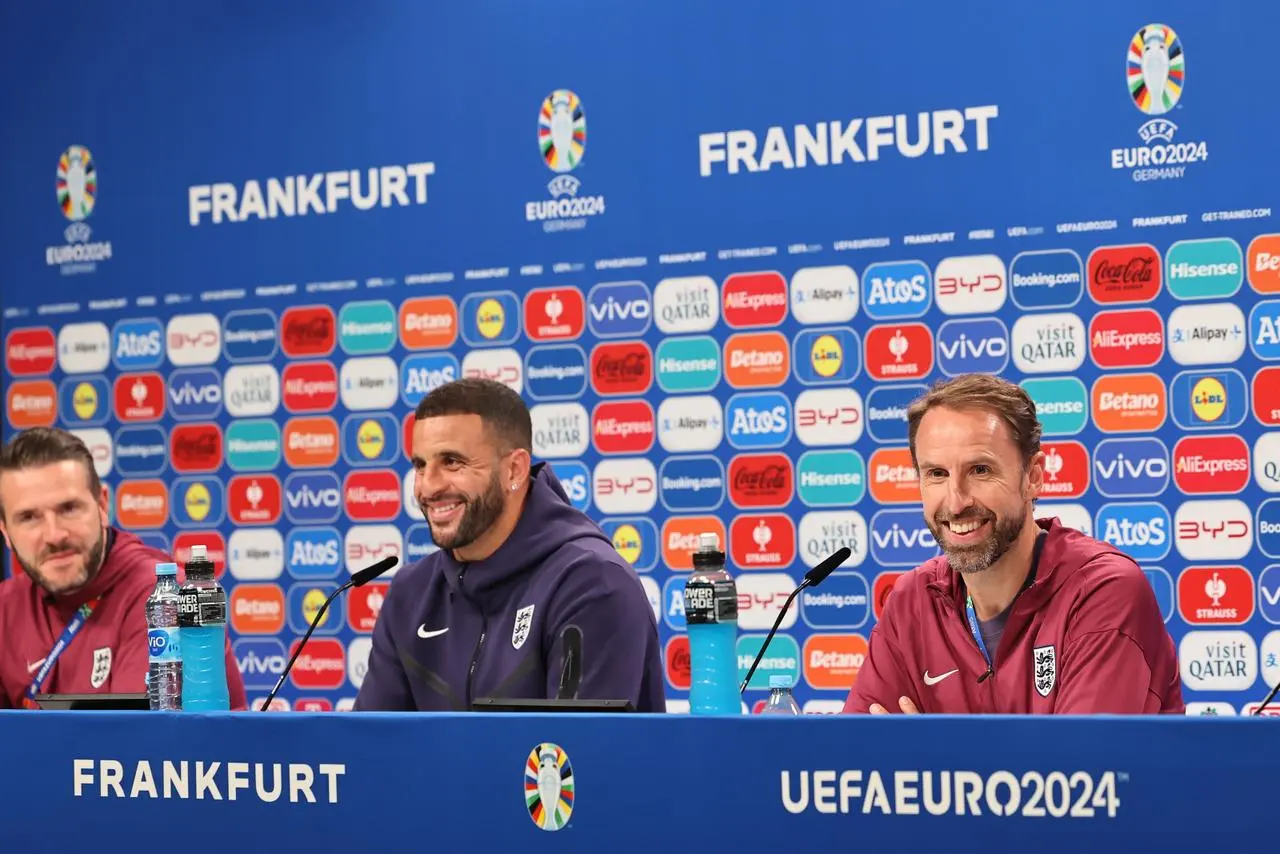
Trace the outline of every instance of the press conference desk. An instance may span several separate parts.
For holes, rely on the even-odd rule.
[[[1266,719],[841,717],[703,719],[672,715],[438,715],[295,714],[165,715],[140,712],[0,712],[0,818],[7,847],[40,850],[130,851],[171,840],[163,851],[230,854],[278,844],[293,852],[514,851],[700,852],[791,851],[962,851],[1003,844],[1045,852],[1223,851],[1260,843],[1277,812],[1276,766],[1280,759],[1280,726]],[[536,826],[527,805],[525,782],[530,753],[545,742],[560,746],[573,771],[558,802],[573,805],[566,826],[551,833]]]

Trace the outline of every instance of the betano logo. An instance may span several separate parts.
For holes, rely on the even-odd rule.
[[[866,638],[859,634],[814,634],[805,639],[803,648],[804,674],[806,681],[816,689],[846,691],[854,686],[868,654],[868,643]]]
[[[402,303],[399,312],[399,333],[402,344],[409,350],[444,349],[451,347],[458,337],[458,310],[453,300],[446,296],[434,296],[408,299]]]
[[[284,431],[284,457],[290,466],[300,468],[331,468],[339,459],[339,429],[335,420],[327,417],[290,418],[286,423]]]
[[[663,563],[670,571],[692,571],[692,554],[698,549],[700,535],[706,533],[715,534],[722,550],[727,543],[725,524],[720,518],[713,516],[671,516],[664,521],[661,531],[662,557]]]
[[[1280,234],[1264,234],[1256,237],[1250,242],[1247,252],[1247,271],[1249,284],[1255,291],[1265,294],[1280,293]]]
[[[872,454],[867,464],[870,494],[875,501],[882,504],[917,503],[921,501],[919,477],[908,448],[878,448]]]
[[[229,596],[227,617],[233,632],[244,635],[276,635],[285,628],[285,599],[283,591],[278,584],[242,584],[233,585]]]
[[[42,426],[52,426],[57,416],[57,392],[52,382],[48,380],[15,382],[9,385],[6,397],[6,406],[8,419],[11,426],[20,429]]]
[[[761,332],[757,333],[739,333],[730,336],[725,343],[723,366],[727,382],[734,388],[774,387],[784,384],[790,372],[790,350],[786,338],[779,332]]]
[[[115,501],[116,519],[123,528],[159,528],[164,526],[169,516],[169,496],[166,484],[159,480],[121,481],[116,492]]]
[[[1094,382],[1091,393],[1091,407],[1095,424],[1103,432],[1155,432],[1165,423],[1168,409],[1167,393],[1163,380],[1154,373],[1102,375]]]

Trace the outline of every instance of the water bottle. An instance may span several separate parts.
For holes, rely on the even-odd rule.
[[[225,653],[227,598],[224,590],[215,578],[215,564],[208,559],[205,545],[194,545],[185,568],[185,582],[180,589],[179,620],[183,671],[182,686],[182,707],[185,712],[229,711],[229,695],[226,677]]]
[[[176,577],[178,566],[174,563],[156,563],[156,584],[145,604],[145,611],[148,634],[149,661],[147,675],[147,686],[150,708],[154,710],[176,711],[182,709],[182,661],[180,647],[178,620],[180,592]]]
[[[741,715],[741,702],[738,690],[738,670],[736,650],[738,609],[736,584],[725,568],[725,554],[719,550],[718,536],[713,533],[700,534],[698,550],[693,554],[693,570],[685,585],[685,614],[689,639],[691,676],[690,713],[697,715]]]
[[[792,678],[784,674],[773,674],[769,679],[770,695],[764,707],[759,714],[764,715],[801,715],[802,712],[792,693]]]

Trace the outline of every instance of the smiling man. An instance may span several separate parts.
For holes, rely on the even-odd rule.
[[[1136,562],[1112,546],[1062,525],[1056,518],[1036,519],[1033,506],[1046,478],[1035,404],[1020,386],[992,376],[974,374],[939,383],[908,409],[909,446],[918,472],[925,521],[943,553],[899,578],[871,635],[869,652],[844,707],[847,713],[1142,714],[1185,713],[1175,649],[1149,582]]]
[[[155,585],[155,563],[173,561],[169,556],[142,543],[137,536],[109,525],[107,492],[95,470],[92,454],[77,436],[56,428],[35,428],[16,435],[0,451],[0,528],[10,552],[24,573],[0,583],[0,627],[5,641],[0,651],[0,708],[34,708],[37,693],[138,693],[145,690],[149,656],[144,603]],[[232,709],[245,709],[246,703],[242,679],[228,640],[225,660]]]
[[[597,525],[571,505],[549,464],[532,464],[531,415],[519,395],[501,383],[467,378],[437,387],[418,404],[412,436],[415,495],[439,550],[400,570],[391,585],[373,632],[368,669],[354,705],[357,711],[466,711],[477,698],[553,699],[561,693],[567,649],[575,649],[568,670],[580,672],[576,698],[629,700],[638,712],[665,712],[663,668],[655,617],[639,578]]]

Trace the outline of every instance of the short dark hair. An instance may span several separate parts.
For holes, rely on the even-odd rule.
[[[907,412],[909,448],[914,466],[918,466],[916,455],[916,436],[923,416],[932,409],[942,407],[959,410],[974,409],[990,412],[1000,417],[1008,427],[1012,438],[1021,453],[1024,467],[1041,448],[1042,427],[1038,419],[1034,401],[1021,385],[987,374],[969,374],[938,382],[922,396],[911,403]]]
[[[101,482],[97,472],[92,454],[82,440],[68,431],[51,427],[35,427],[19,433],[9,440],[0,450],[0,473],[46,466],[66,461],[76,461],[82,463],[86,471],[88,486],[96,502],[101,492]],[[4,508],[0,506],[0,515]]]
[[[474,378],[465,378],[437,386],[419,402],[415,412],[415,420],[451,415],[477,414],[497,440],[504,452],[517,449],[532,452],[532,426],[530,412],[520,395],[504,384],[493,380]]]

